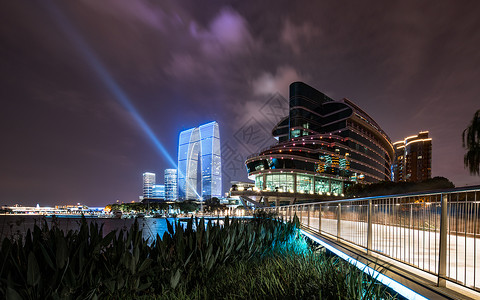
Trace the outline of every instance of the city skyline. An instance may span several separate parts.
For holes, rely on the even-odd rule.
[[[161,199],[167,201],[177,201],[178,196],[177,181],[177,169],[165,169],[163,173],[164,173],[163,181],[157,183],[156,173],[150,172],[144,172],[142,175],[142,194],[138,199],[142,201],[149,199]],[[163,184],[159,183],[163,182]]]
[[[164,169],[175,168],[178,132],[215,119],[222,125],[223,189],[228,188],[229,180],[247,180],[244,164],[246,156],[274,144],[271,129],[288,107],[288,83],[302,81],[321,90],[334,99],[345,97],[353,100],[369,114],[394,141],[426,129],[433,141],[432,176],[445,176],[459,186],[480,184],[480,178],[472,175],[464,168],[461,135],[479,106],[480,86],[475,83],[480,74],[480,19],[480,3],[447,1],[433,5],[411,1],[396,3],[376,1],[322,3],[271,1],[253,4],[249,2],[216,2],[206,5],[193,1],[178,3],[152,3],[148,1],[102,1],[82,0],[73,2],[35,1],[3,1],[0,7],[2,26],[0,30],[1,95],[0,126],[2,134],[0,181],[0,204],[51,205],[62,203],[82,203],[93,206],[138,200],[138,178],[146,169],[161,174]]]

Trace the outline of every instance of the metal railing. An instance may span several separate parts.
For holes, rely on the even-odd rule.
[[[268,211],[276,212],[285,219],[291,220],[296,214],[300,221],[301,225],[323,235],[333,237],[339,241],[353,244],[360,247],[368,253],[372,252],[378,255],[387,257],[435,275],[439,278],[436,285],[445,287],[448,280],[480,292],[480,186],[435,193],[423,193],[342,200],[264,208]]]

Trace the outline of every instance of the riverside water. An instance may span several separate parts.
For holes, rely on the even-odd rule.
[[[80,227],[81,217],[57,217],[55,220],[51,217],[46,217],[38,215],[0,215],[0,240],[7,237],[24,235],[28,229],[32,230],[35,224],[40,225],[46,221],[49,227],[55,222],[58,224],[59,228],[65,231],[72,230],[78,230]],[[165,218],[138,218],[139,228],[142,230],[144,238],[154,239],[158,233],[161,238],[166,230],[167,232],[167,223]],[[100,225],[103,224],[103,234],[105,235],[114,230],[120,231],[120,229],[128,230],[136,219],[97,218],[86,218],[88,223],[95,222]],[[175,218],[168,218],[169,222],[174,222]]]

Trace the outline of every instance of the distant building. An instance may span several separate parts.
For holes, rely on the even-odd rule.
[[[221,161],[220,140],[219,127],[216,121],[183,131],[179,134],[178,161],[178,197],[181,201],[190,199],[203,200],[215,197],[222,197]]]
[[[152,198],[157,199],[165,199],[165,185],[159,185],[155,184],[153,188]]]
[[[165,200],[168,201],[177,201],[178,197],[177,173],[177,169],[166,169],[164,172],[165,194]]]
[[[392,168],[392,180],[396,182],[404,181],[413,182],[422,181],[431,178],[432,143],[432,139],[428,137],[428,131],[423,131],[416,135],[407,137],[404,141],[399,141],[394,143],[395,155],[395,159]]]
[[[155,173],[154,173],[147,172],[143,173],[143,197],[146,198],[152,198],[153,196],[153,189],[156,182],[156,177]]]
[[[393,145],[395,153],[395,157],[392,165],[391,180],[396,182],[405,181],[405,174],[404,159],[405,145],[404,141],[399,141],[394,143],[393,144]]]

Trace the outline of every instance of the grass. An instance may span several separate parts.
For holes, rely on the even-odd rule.
[[[208,281],[191,289],[182,288],[168,291],[160,296],[148,296],[141,299],[353,299],[397,299],[397,295],[371,277],[360,271],[356,267],[321,249],[316,251],[309,249],[299,251],[291,248],[280,249],[270,255],[249,260],[236,261],[229,265],[221,265]]]

